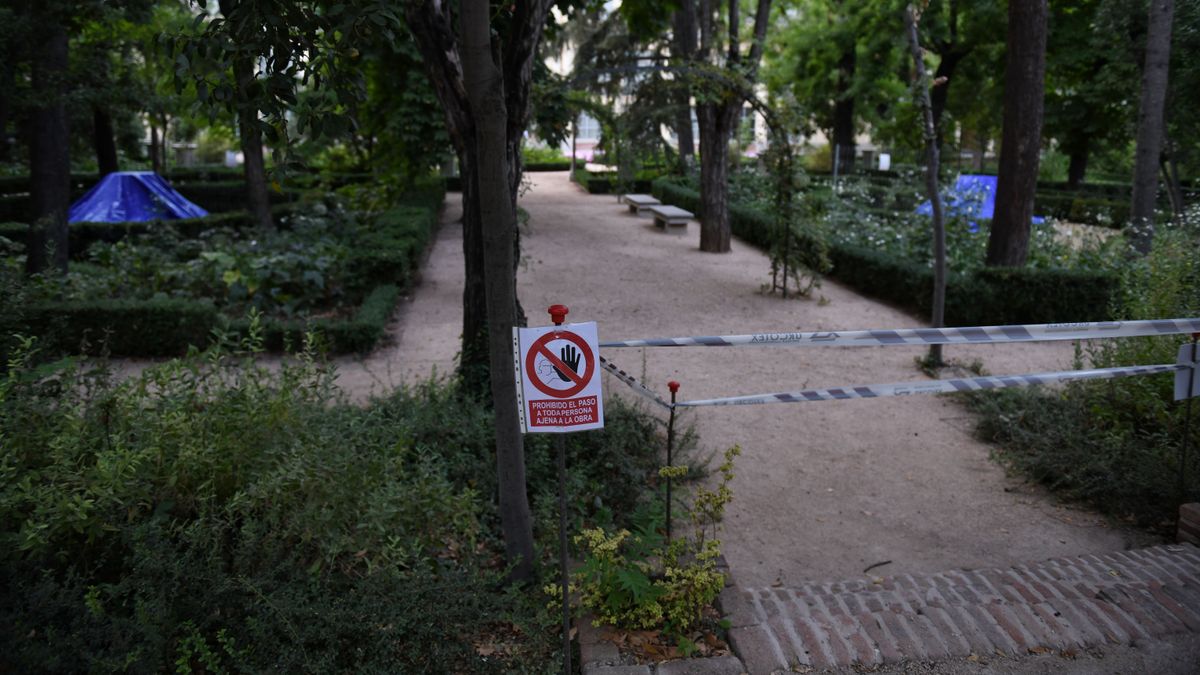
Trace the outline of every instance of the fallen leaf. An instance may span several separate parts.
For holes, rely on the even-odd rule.
[[[979,660],[979,656],[973,653],[967,657],[968,662],[969,661],[974,662],[978,662]]]
[[[1034,654],[1045,654],[1053,652],[1051,649],[1043,646],[1037,646],[1028,648],[1028,652]]]

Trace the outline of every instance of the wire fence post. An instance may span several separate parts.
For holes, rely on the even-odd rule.
[[[667,438],[667,456],[666,463],[668,470],[666,477],[666,537],[668,545],[671,541],[672,523],[672,473],[673,463],[674,428],[676,411],[675,404],[680,384],[675,381],[671,381],[667,383],[671,394],[671,404],[669,415]]]
[[[567,501],[566,497],[567,481],[565,451],[565,434],[555,434],[556,458],[558,482],[560,583],[562,595],[563,665],[564,675],[571,675],[572,671],[571,622],[569,588],[567,521]],[[568,311],[566,307],[561,305],[553,305],[549,309],[554,325],[561,326]]]
[[[1192,414],[1192,404],[1194,397],[1189,394],[1193,393],[1189,390],[1185,405],[1182,443],[1180,450],[1178,468],[1178,483],[1177,487],[1178,501],[1180,505],[1186,503],[1188,496],[1188,486],[1186,476],[1188,465],[1188,457],[1190,449],[1190,425]],[[1197,343],[1200,338],[1200,333],[1192,333],[1192,348],[1191,359],[1194,364],[1197,360]]]

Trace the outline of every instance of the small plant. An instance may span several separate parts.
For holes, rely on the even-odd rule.
[[[703,620],[705,607],[709,607],[724,586],[724,575],[716,568],[721,546],[717,536],[725,507],[733,498],[729,485],[733,477],[733,462],[742,450],[735,446],[725,451],[723,464],[719,468],[721,478],[715,490],[697,487],[689,511],[692,534],[667,543],[657,528],[662,516],[652,508],[645,508],[635,514],[633,529],[610,531],[603,528],[585,529],[574,541],[584,548],[584,563],[573,576],[572,590],[578,592],[581,605],[593,613],[597,624],[607,624],[629,630],[658,630],[685,655],[697,647],[687,636]],[[680,467],[663,467],[662,472],[681,475]],[[558,587],[546,586],[546,592],[558,599]]]

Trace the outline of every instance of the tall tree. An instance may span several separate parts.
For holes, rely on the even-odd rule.
[[[733,88],[715,86],[697,102],[700,142],[701,186],[701,219],[700,250],[707,252],[722,253],[730,251],[731,231],[728,199],[729,159],[729,144],[740,120],[746,94]],[[720,55],[720,37],[717,33],[716,12],[711,0],[698,0],[700,35],[698,60],[722,67],[730,77],[749,83],[755,83],[764,48],[772,0],[758,0],[752,28],[750,48],[748,54],[743,53],[742,25],[739,0],[728,0],[724,24],[728,29],[723,59]]]
[[[438,0],[417,0],[406,5],[407,22],[424,61],[429,80],[446,116],[447,128],[459,160],[463,188],[464,312],[460,372],[468,392],[492,391],[494,407],[501,523],[508,560],[515,565],[514,578],[525,579],[532,577],[532,526],[526,493],[523,439],[514,431],[518,424],[510,362],[488,370],[493,352],[511,349],[509,326],[524,319],[515,292],[506,296],[512,305],[501,307],[507,286],[487,276],[499,269],[497,260],[514,261],[505,272],[512,278],[520,239],[514,222],[504,218],[484,224],[484,190],[488,190],[487,207],[500,214],[515,210],[521,174],[521,143],[529,118],[529,101],[535,59],[552,4],[551,0],[520,0],[500,8],[492,21],[493,39],[488,57],[493,65],[475,63],[481,70],[473,71],[503,96],[502,118],[496,110],[480,109],[464,76],[464,43],[452,4]],[[481,162],[496,162],[496,156],[481,156],[479,124],[487,124],[486,136],[492,143],[500,120],[504,123],[504,174],[498,177],[493,163],[484,174]],[[496,205],[496,182],[503,178],[508,206]],[[508,248],[509,258],[493,257],[489,264],[484,251],[496,247]],[[482,100],[495,101],[495,90]],[[497,85],[493,71],[500,72]]]
[[[987,265],[1017,267],[1024,265],[1027,259],[1039,160],[1043,111],[1045,56],[1048,11],[1046,0],[1009,0],[1002,139],[994,215],[989,236],[986,260]]]
[[[30,165],[30,187],[33,216],[27,252],[26,271],[32,274],[50,269],[62,273],[67,271],[69,257],[67,212],[70,198],[70,172],[68,115],[66,104],[69,61],[69,40],[65,17],[58,15],[62,7],[43,7],[33,10],[35,19],[29,23],[36,27],[32,37],[32,98],[34,102],[28,118]],[[47,247],[52,255],[47,258]]]
[[[680,0],[680,5],[673,15],[672,56],[677,65],[687,68],[694,56],[696,47],[695,0]],[[692,93],[685,78],[681,78],[676,94],[677,104],[675,127],[678,145],[680,168],[685,171],[691,166],[695,151],[695,138],[693,134],[692,109],[691,101]]]
[[[1174,0],[1150,0],[1145,54],[1142,71],[1142,80],[1137,129],[1137,141],[1130,215],[1134,246],[1139,252],[1148,253],[1152,243],[1160,158],[1165,130],[1165,106],[1168,83]]]

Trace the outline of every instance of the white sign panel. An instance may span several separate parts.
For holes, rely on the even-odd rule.
[[[597,329],[596,322],[534,328],[514,328],[514,355],[522,429],[526,433],[561,433],[603,428],[602,398]]]

